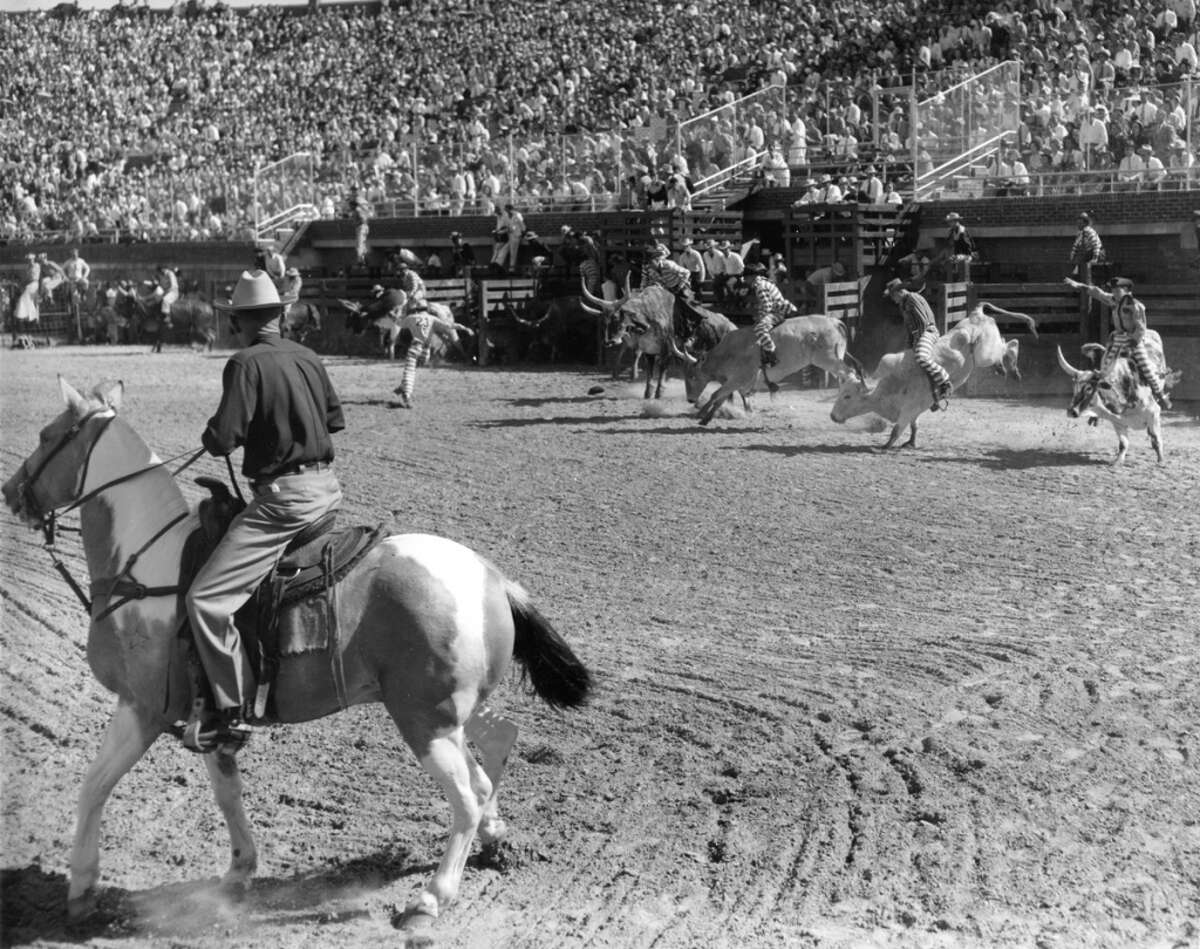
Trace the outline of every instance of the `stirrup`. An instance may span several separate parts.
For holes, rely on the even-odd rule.
[[[253,727],[243,722],[221,724],[194,719],[183,728],[180,736],[182,744],[187,750],[200,754],[206,754],[220,750],[227,754],[233,754],[240,750],[249,740],[253,733]]]

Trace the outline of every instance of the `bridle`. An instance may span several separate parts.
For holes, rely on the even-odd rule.
[[[89,447],[82,466],[79,484],[81,492],[86,483],[93,453],[116,415],[107,406],[90,411],[75,421],[18,486],[18,491],[24,511],[39,521],[46,549],[54,566],[90,615],[93,603],[58,554],[55,541],[57,530],[79,532],[81,528],[69,528],[58,524],[58,518],[79,508],[108,489],[167,465],[189,453],[185,452],[126,473],[82,494],[59,508],[44,511],[34,495],[34,487],[49,465],[83,430],[91,420],[103,415],[102,426]],[[133,580],[131,571],[140,557],[171,529],[187,517],[190,513],[186,510],[166,524],[129,557],[121,570],[113,580],[104,584],[92,583],[92,592],[99,586],[106,588],[109,595],[120,594],[124,598],[109,606],[94,620],[101,619],[131,599],[141,599],[147,596],[172,595],[179,591],[179,587],[147,587]],[[173,474],[178,475],[205,453],[203,448],[193,453]],[[22,463],[22,470],[26,469],[27,461]]]

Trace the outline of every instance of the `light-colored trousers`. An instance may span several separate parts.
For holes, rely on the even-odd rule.
[[[217,547],[196,576],[186,596],[186,605],[200,659],[210,682],[217,710],[238,707],[253,701],[256,682],[250,659],[232,618],[277,563],[289,542],[316,519],[339,506],[343,495],[337,478],[331,469],[279,477],[267,485],[256,489],[248,505],[233,521]]]

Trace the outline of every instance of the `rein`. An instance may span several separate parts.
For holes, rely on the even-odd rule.
[[[43,515],[44,546],[56,570],[76,595],[87,612],[91,614],[93,603],[59,555],[55,541],[57,531],[80,533],[81,529],[59,525],[58,518],[79,508],[108,489],[135,479],[149,472],[165,466],[189,453],[185,452],[117,477],[80,496],[59,511],[51,510]],[[179,586],[148,587],[137,582],[132,576],[132,571],[139,558],[171,529],[187,517],[189,512],[185,510],[159,530],[129,558],[117,576],[110,581],[92,582],[90,590],[92,594],[121,595],[122,599],[107,608],[93,620],[102,619],[132,599],[178,594]],[[87,423],[106,409],[96,409],[76,421],[21,487],[27,503],[37,504],[33,494],[33,485],[50,463],[82,430]],[[83,465],[81,485],[86,482],[93,452],[110,424],[116,417],[115,413],[107,418],[89,449]],[[189,467],[205,453],[203,448],[194,452],[171,476],[176,476]]]

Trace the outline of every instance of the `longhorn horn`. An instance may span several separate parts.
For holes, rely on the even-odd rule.
[[[626,270],[624,282],[624,295],[619,302],[620,303],[626,302],[633,292],[631,287],[630,272]]]
[[[1064,354],[1062,353],[1061,346],[1057,346],[1056,351],[1059,364],[1066,373],[1076,379],[1086,374],[1086,373],[1073,367],[1065,358]]]
[[[673,333],[668,336],[668,344],[674,356],[681,361],[691,365],[697,364],[699,360],[693,355],[680,348],[675,338]]]
[[[600,307],[599,311],[594,309],[590,311],[594,313],[599,312],[605,312],[611,308],[614,308],[614,304],[596,296],[589,291],[586,285],[586,281],[581,276],[581,298],[594,307]]]

